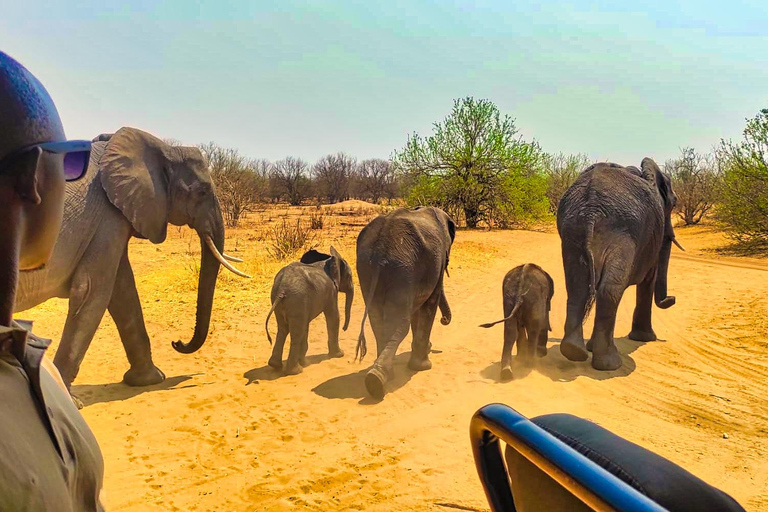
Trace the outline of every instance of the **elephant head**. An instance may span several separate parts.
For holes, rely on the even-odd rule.
[[[345,319],[343,327],[343,330],[346,331],[348,327],[350,319],[351,311],[354,295],[354,286],[352,278],[352,272],[350,267],[333,246],[330,247],[331,256],[337,260],[338,264],[338,270],[339,276],[337,282],[338,291],[345,294]]]
[[[166,239],[168,223],[189,226],[197,231],[201,242],[201,255],[195,331],[190,343],[173,342],[173,347],[181,353],[193,353],[202,346],[208,333],[216,281],[220,265],[243,277],[249,277],[230,265],[226,260],[241,261],[224,255],[224,225],[222,215],[205,159],[197,148],[191,147],[172,146],[145,132],[132,128],[122,128],[113,135],[100,136],[100,140],[106,141],[106,146],[99,162],[100,181],[111,203],[121,211],[131,224],[137,237],[148,239],[154,243],[161,243]]]
[[[670,177],[663,173],[652,159],[646,157],[642,160],[641,167],[642,176],[659,192],[664,214],[664,234],[659,256],[654,294],[654,300],[657,307],[665,309],[675,305],[675,297],[667,295],[668,272],[671,247],[673,243],[681,249],[685,250],[676,239],[672,223],[671,213],[676,205],[677,198],[672,188]]]

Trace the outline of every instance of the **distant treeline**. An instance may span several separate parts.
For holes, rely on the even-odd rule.
[[[553,218],[561,196],[581,172],[592,163],[587,155],[546,154],[535,140],[527,141],[519,134],[513,118],[501,114],[493,102],[468,97],[456,100],[449,115],[435,124],[431,136],[410,135],[403,148],[394,152],[392,158],[359,160],[344,153],[328,154],[313,164],[291,156],[275,162],[246,158],[237,150],[210,143],[199,146],[206,155],[228,225],[235,226],[242,215],[263,202],[287,202],[296,206],[307,202],[334,203],[352,198],[375,202],[399,200],[411,205],[426,204],[442,207],[464,226],[499,228],[523,227]],[[708,217],[716,219],[733,237],[743,241],[768,241],[768,109],[764,109],[747,122],[741,141],[724,141],[703,155],[692,148],[682,148],[679,156],[664,163],[678,197],[677,214],[686,225],[696,224]]]

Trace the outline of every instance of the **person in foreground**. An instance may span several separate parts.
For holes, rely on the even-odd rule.
[[[41,267],[49,259],[61,225],[63,210],[65,180],[78,180],[87,168],[91,145],[84,141],[67,141],[54,103],[41,83],[28,70],[0,50],[0,203],[3,207],[0,229],[0,511],[103,511],[101,496],[104,469],[102,456],[96,439],[72,401],[57,370],[44,355],[49,342],[30,335],[28,328],[12,321],[12,316],[18,273]]]

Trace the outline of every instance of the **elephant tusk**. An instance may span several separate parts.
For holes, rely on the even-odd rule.
[[[251,277],[232,266],[221,254],[216,247],[212,239],[209,235],[205,235],[205,242],[209,249],[219,262],[227,269],[240,277],[249,278]]]
[[[673,238],[672,241],[678,248],[684,252],[687,250],[675,239],[677,238]]]
[[[227,260],[228,261],[238,263],[242,263],[243,261],[242,259],[229,255],[225,253],[222,253],[223,258]]]

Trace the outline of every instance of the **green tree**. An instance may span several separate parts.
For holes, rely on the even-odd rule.
[[[452,112],[442,122],[433,124],[433,134],[425,139],[414,133],[401,151],[395,152],[394,161],[398,169],[407,175],[412,185],[408,202],[439,205],[457,219],[463,217],[468,228],[476,228],[480,222],[500,226],[523,222],[541,213],[536,205],[546,200],[544,193],[546,187],[532,187],[531,191],[538,195],[531,197],[519,194],[513,187],[529,181],[540,181],[543,176],[541,168],[543,155],[537,143],[523,141],[511,117],[501,115],[495,104],[488,100],[469,97],[454,101]]]
[[[755,241],[764,242],[768,241],[768,108],[764,108],[753,118],[747,120],[747,124],[743,132],[743,138],[740,142],[722,141],[718,155],[718,159],[723,175],[722,205],[718,212],[718,216],[733,237],[740,241]]]

